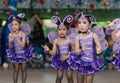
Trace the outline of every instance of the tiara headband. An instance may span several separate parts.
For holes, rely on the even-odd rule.
[[[52,23],[62,26],[65,26],[65,23],[69,23],[73,21],[73,17],[71,15],[67,15],[66,18],[65,16],[62,22],[61,19],[57,16],[53,16],[51,17]]]
[[[17,16],[13,16],[13,15],[8,18],[8,19],[20,21],[25,17],[25,14],[23,13],[18,14]]]
[[[94,16],[90,14],[87,14],[83,15],[83,12],[78,13],[75,17],[75,18],[82,19],[86,19],[91,22],[95,22],[96,20]]]

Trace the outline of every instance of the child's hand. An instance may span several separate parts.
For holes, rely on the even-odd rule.
[[[108,22],[108,27],[112,30],[114,30],[114,23],[109,21]]]
[[[99,54],[102,52],[102,49],[96,47],[96,51],[98,55]]]
[[[49,51],[50,50],[48,46],[46,45],[42,46],[44,45],[41,46],[44,48],[44,51]]]
[[[83,51],[86,50],[86,45],[84,44],[82,44],[82,49]]]
[[[37,20],[39,19],[38,15],[34,15],[33,17]]]
[[[62,55],[61,57],[61,61],[62,59],[63,61],[68,59],[70,57],[67,55]]]
[[[9,36],[9,42],[12,42],[14,38],[13,36]]]
[[[17,38],[19,36],[16,34],[14,34],[14,38]]]

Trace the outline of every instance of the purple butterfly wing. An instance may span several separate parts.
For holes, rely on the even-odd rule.
[[[113,49],[116,53],[119,53],[120,47],[120,38],[118,41],[117,40],[115,44],[114,42]]]
[[[105,34],[102,27],[98,25],[96,27],[95,25],[92,29],[92,33],[93,32],[97,34],[99,39],[101,40],[105,38]]]
[[[76,32],[75,28],[69,28],[68,36],[72,33],[76,33]]]
[[[48,38],[50,43],[52,44],[54,41],[54,40],[58,38],[59,36],[57,32],[53,31],[53,32],[48,33]]]
[[[104,40],[100,40],[101,45],[104,51],[105,50],[108,48],[108,44],[107,40],[103,39]]]
[[[23,24],[21,27],[21,29],[27,36],[31,33],[31,29],[29,25],[30,24]]]
[[[79,34],[77,33],[71,33],[68,37],[69,41],[73,43],[74,45],[75,43],[75,37]]]
[[[69,33],[75,33],[76,32],[75,28],[69,28]]]
[[[29,46],[29,39],[28,35],[31,33],[31,29],[29,25],[30,24],[23,24],[21,27],[21,31],[23,31],[26,35],[26,42]]]
[[[116,34],[120,29],[120,18],[117,18],[112,21],[114,24],[115,30],[114,30]],[[119,53],[120,47],[120,39],[116,41],[113,46],[113,50],[117,53]]]
[[[120,30],[120,18],[117,18],[112,21],[114,24],[115,29],[115,33],[119,32],[117,31]]]
[[[104,31],[102,27],[98,25],[97,25],[92,28],[92,32],[96,33],[98,37],[100,42],[103,49],[104,50],[106,50],[108,46],[108,43],[105,39],[105,35]]]

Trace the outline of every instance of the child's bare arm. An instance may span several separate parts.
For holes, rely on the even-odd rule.
[[[93,32],[93,36],[95,41],[96,46],[97,54],[100,54],[102,51],[102,47],[97,35],[94,33]]]

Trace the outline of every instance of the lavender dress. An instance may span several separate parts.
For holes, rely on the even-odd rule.
[[[24,63],[30,60],[30,58],[31,60],[34,55],[34,52],[32,47],[24,47],[24,48],[19,45],[15,39],[14,39],[10,48],[8,50],[7,48],[7,53],[8,59],[10,62],[19,63]],[[20,36],[18,36],[18,38],[20,41],[22,37]]]
[[[112,62],[117,68],[119,72],[120,70],[120,51],[118,55],[117,56],[117,58]]]
[[[67,44],[63,45],[57,44],[57,49],[58,47],[57,52],[57,54],[53,56],[52,56],[51,60],[51,64],[55,69],[59,69],[65,71],[71,70],[70,69],[70,67],[67,61],[68,61],[68,59],[63,61],[62,59],[61,61],[61,56],[64,55],[69,56],[70,46],[70,44]]]
[[[97,73],[102,70],[104,65],[102,60],[101,60],[96,57],[97,55],[95,49],[95,45],[93,37],[89,37],[91,38],[81,39],[80,37],[79,42],[80,44],[84,43],[86,46],[86,50],[85,50],[83,55],[75,55],[75,53],[70,53],[70,57],[69,61],[68,61],[71,67],[71,68],[84,75],[88,74],[92,74]],[[81,45],[80,46],[81,48]]]

